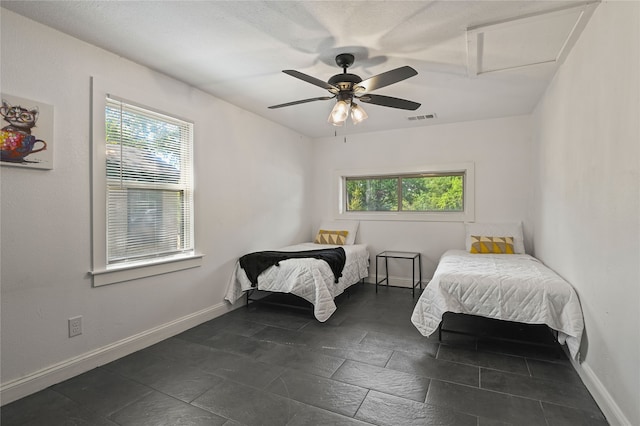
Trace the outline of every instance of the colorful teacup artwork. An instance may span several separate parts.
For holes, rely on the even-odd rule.
[[[15,103],[16,97],[12,102],[7,95],[3,95],[0,115],[8,124],[0,130],[0,160],[3,165],[10,165],[52,169],[51,156],[33,155],[41,152],[45,152],[49,149],[47,141],[42,137],[40,132],[36,135],[35,129],[41,113],[38,105],[32,101],[30,105],[24,102]],[[47,117],[49,123],[52,123],[52,117]]]

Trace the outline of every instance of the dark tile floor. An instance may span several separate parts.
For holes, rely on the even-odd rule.
[[[377,295],[372,285],[362,284],[337,300],[338,309],[326,323],[319,323],[307,312],[261,305],[239,309],[143,350],[1,408],[1,426],[20,425],[331,425],[545,425],[607,425],[604,417],[564,355],[558,349],[483,340],[445,331],[441,344],[435,335],[428,339],[420,335],[410,321],[413,304],[410,289],[382,288]],[[548,331],[478,318],[449,314],[445,322],[448,328],[508,338],[525,336],[536,341],[548,339]]]

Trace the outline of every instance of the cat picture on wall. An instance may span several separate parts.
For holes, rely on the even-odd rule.
[[[0,164],[4,166],[10,166],[30,168],[52,169],[53,163],[52,149],[53,127],[53,106],[38,102],[1,93],[0,118],[3,126],[0,130]]]

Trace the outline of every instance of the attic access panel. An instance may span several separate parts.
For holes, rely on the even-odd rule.
[[[562,62],[579,36],[598,3],[589,3],[576,7],[572,7],[513,19],[496,23],[467,28],[468,60],[468,72],[470,76],[514,69],[541,64],[551,64],[556,65]]]

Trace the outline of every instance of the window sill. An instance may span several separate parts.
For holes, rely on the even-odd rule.
[[[469,222],[474,221],[474,216],[473,212],[461,212],[431,213],[409,212],[341,212],[334,215],[334,219],[348,219],[364,221],[386,221],[435,222]]]
[[[133,280],[197,267],[201,266],[204,255],[200,254],[188,254],[166,259],[152,263],[129,264],[124,266],[112,267],[90,271],[90,273],[93,277],[93,286],[95,287]]]

